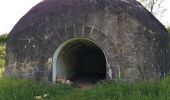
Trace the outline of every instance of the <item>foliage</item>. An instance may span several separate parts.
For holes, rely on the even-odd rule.
[[[3,77],[4,67],[1,67],[0,70],[0,78],[2,78]]]
[[[8,34],[7,33],[5,34],[0,35],[0,42],[6,42],[7,40],[7,36]]]
[[[5,58],[5,43],[0,42],[0,77],[1,77],[4,70]]]

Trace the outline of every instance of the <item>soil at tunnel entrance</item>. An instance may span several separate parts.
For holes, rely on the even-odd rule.
[[[79,75],[78,77],[78,75],[73,78],[75,79],[71,79],[71,80],[75,86],[77,86],[83,89],[90,88],[95,85],[98,81],[103,80],[106,78],[104,76],[106,75]]]

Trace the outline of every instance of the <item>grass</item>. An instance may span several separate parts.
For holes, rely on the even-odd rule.
[[[170,77],[168,77],[163,79],[158,82],[151,82],[147,81],[140,83],[130,84],[126,84],[119,82],[115,83],[110,81],[102,81],[100,82],[95,86],[89,89],[82,90],[82,89],[67,85],[63,84],[50,84],[38,82],[30,80],[21,80],[5,79],[1,79],[0,82],[0,100],[34,100],[34,97],[37,96],[43,95],[47,93],[49,97],[43,100],[170,100]]]

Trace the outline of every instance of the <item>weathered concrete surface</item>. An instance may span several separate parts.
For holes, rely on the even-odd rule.
[[[52,68],[52,58],[54,53],[57,48],[62,42],[75,37],[87,38],[92,40],[99,44],[103,49],[106,54],[107,64],[107,79],[118,80],[116,79],[121,79],[125,81],[137,81],[146,80],[157,79],[164,75],[169,71],[168,54],[168,35],[163,25],[142,6],[134,0],[45,0],[33,8],[24,16],[20,20],[15,26],[10,33],[8,37],[7,46],[7,55],[5,71],[5,75],[11,77],[25,78],[29,78],[46,81],[51,80]]]

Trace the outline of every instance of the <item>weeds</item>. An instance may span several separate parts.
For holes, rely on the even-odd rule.
[[[23,80],[5,79],[1,79],[0,82],[0,100],[34,100],[35,95],[36,96],[43,96],[44,94],[48,94],[48,96],[47,100],[170,100],[170,76],[159,81],[153,82],[147,81],[140,83],[133,83],[129,84],[116,82],[107,81],[103,81],[98,83],[93,87],[89,89],[82,89],[71,86],[64,84],[49,84],[35,81],[31,80]]]

